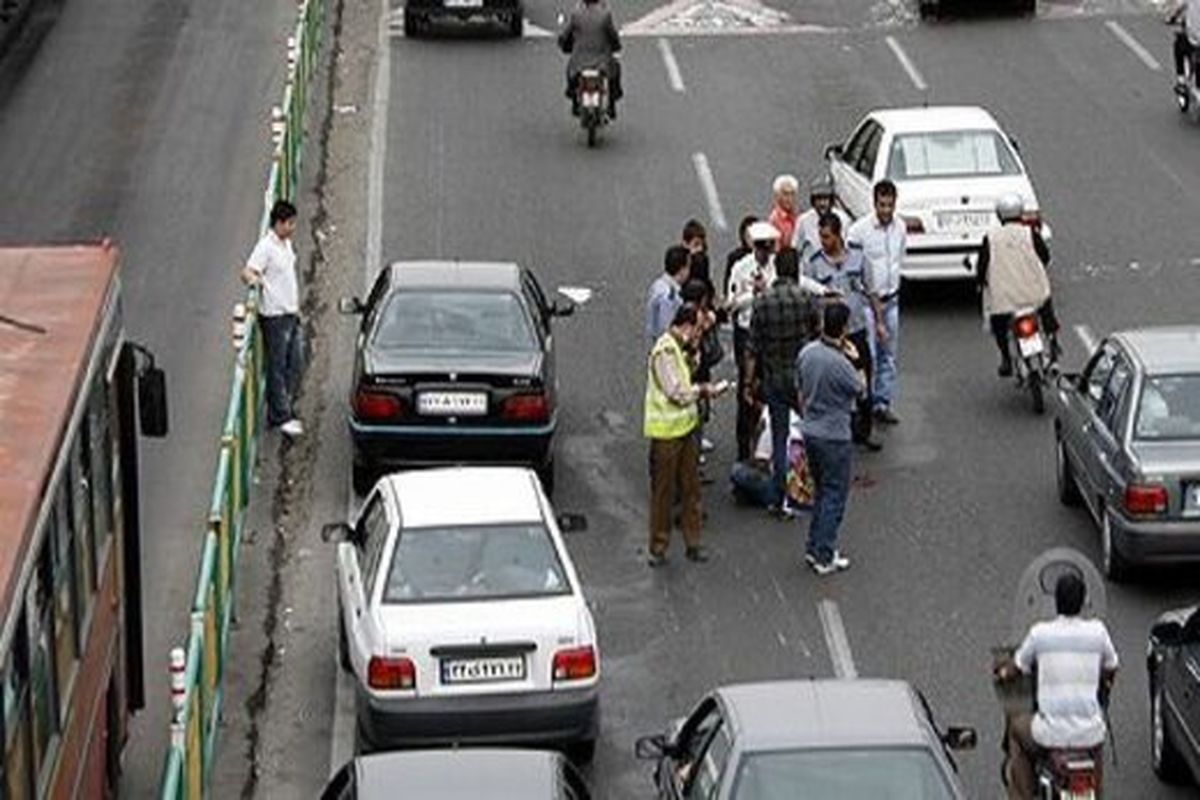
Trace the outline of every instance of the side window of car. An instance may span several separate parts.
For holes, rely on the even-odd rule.
[[[1115,436],[1120,436],[1119,422],[1122,418],[1120,411],[1128,405],[1126,400],[1132,380],[1132,369],[1124,358],[1119,355],[1114,358],[1114,364],[1097,409],[1098,416],[1108,430]]]
[[[364,331],[368,328],[377,314],[383,299],[386,295],[389,287],[389,268],[385,267],[379,273],[365,302],[366,311],[363,316],[363,325]]]
[[[355,763],[351,761],[342,767],[329,782],[321,795],[321,800],[352,800],[356,797],[355,776]]]
[[[1103,396],[1103,392],[1113,368],[1115,352],[1110,344],[1105,344],[1093,357],[1085,372],[1082,384],[1086,393],[1086,397],[1094,407],[1098,406]]]
[[[710,698],[702,704],[684,726],[680,742],[682,751],[679,757],[677,774],[684,789],[684,796],[690,798],[704,798],[708,796],[702,789],[711,786],[711,782],[704,777],[706,752],[715,733],[721,725],[720,713],[716,700]]]
[[[548,333],[549,323],[549,307],[545,295],[533,274],[527,270],[522,270],[522,282],[525,293],[537,320],[541,327],[543,334]]]
[[[723,775],[732,749],[732,744],[726,726],[719,724],[710,739],[709,745],[704,753],[698,766],[692,789],[689,796],[706,800],[715,800],[719,792]]]
[[[372,592],[382,552],[387,539],[389,528],[386,507],[381,493],[377,491],[372,497],[365,511],[360,518],[359,540],[362,553],[362,578],[365,591]]]
[[[1185,644],[1196,646],[1200,646],[1200,609],[1196,609],[1184,624],[1181,639]]]
[[[873,176],[878,152],[883,134],[883,127],[871,121],[870,130],[862,154],[855,165],[856,171],[869,179]]]
[[[871,120],[867,120],[861,125],[848,142],[843,152],[842,159],[848,166],[855,167],[862,155],[875,123]]]

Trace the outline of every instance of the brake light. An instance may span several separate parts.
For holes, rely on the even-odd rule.
[[[544,393],[520,394],[510,397],[503,403],[501,413],[502,418],[508,421],[530,423],[544,423],[549,421],[551,408],[548,399]]]
[[[1166,512],[1168,504],[1168,493],[1166,487],[1159,485],[1151,485],[1131,484],[1126,489],[1124,497],[1125,510],[1132,515],[1159,515]]]
[[[1096,778],[1094,769],[1074,769],[1069,772],[1067,779],[1067,789],[1071,794],[1081,795],[1093,792],[1098,788],[1096,784]]]
[[[1014,323],[1014,328],[1017,336],[1023,339],[1032,337],[1038,333],[1038,322],[1036,317],[1032,315],[1028,315],[1017,318]]]
[[[410,690],[415,688],[416,672],[414,663],[408,658],[396,658],[373,656],[370,660],[368,666],[368,684],[372,689],[393,690]]]
[[[587,646],[558,651],[554,656],[552,673],[554,681],[570,681],[587,679],[596,675],[597,669],[595,649],[591,645]]]
[[[401,399],[391,394],[364,389],[360,389],[355,395],[353,402],[354,413],[357,418],[365,420],[384,420],[399,417],[403,413],[404,405]]]
[[[902,216],[906,229],[907,233],[914,234],[921,234],[925,233],[924,225],[920,218],[914,217]]]
[[[601,79],[600,75],[586,73],[581,76],[580,83],[582,88],[586,91],[598,91],[601,87]]]

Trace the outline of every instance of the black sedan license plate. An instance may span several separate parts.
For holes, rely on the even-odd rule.
[[[525,659],[522,655],[512,656],[459,659],[443,659],[440,664],[442,684],[472,684],[523,680],[525,676]]]

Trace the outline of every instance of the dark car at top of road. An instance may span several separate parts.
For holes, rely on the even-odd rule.
[[[1200,605],[1168,611],[1159,617],[1152,627],[1149,638],[1147,662],[1151,703],[1151,750],[1153,767],[1160,778],[1170,783],[1200,782]]]
[[[553,488],[557,392],[552,320],[573,313],[575,305],[565,299],[550,302],[531,271],[512,263],[449,261],[410,261],[391,264],[380,273],[366,301],[352,298],[341,301],[342,312],[361,315],[350,401],[349,425],[353,442],[353,481],[356,492],[365,495],[381,472],[398,468],[460,463],[486,463],[528,466],[536,469],[548,494]]]
[[[1061,374],[1050,397],[1054,407],[1058,493],[1063,503],[1085,505],[1100,529],[1102,564],[1108,578],[1123,578],[1134,564],[1200,564],[1200,326],[1173,326],[1116,332],[1102,341],[1080,374]]]
[[[637,742],[638,757],[657,760],[654,777],[659,799],[703,797],[712,800],[768,800],[803,797],[866,800],[881,797],[953,800],[966,797],[948,750],[974,747],[975,731],[962,728],[939,731],[923,698],[905,682],[892,680],[793,680],[725,686],[710,692],[684,721],[675,723],[665,735],[644,737]]]
[[[346,763],[330,780],[320,800],[477,800],[484,797],[493,800],[589,800],[590,795],[586,785],[569,761],[558,752],[518,749],[475,749],[433,750],[386,753],[358,757]]]
[[[523,32],[524,9],[521,0],[406,0],[403,9],[403,23],[405,36],[411,38],[428,29],[435,20],[453,19],[461,22],[481,18],[501,23],[507,35],[514,38],[520,37]]]

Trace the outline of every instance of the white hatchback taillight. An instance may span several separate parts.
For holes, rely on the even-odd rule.
[[[556,651],[553,661],[552,674],[554,682],[586,680],[595,676],[597,672],[597,661],[595,649],[591,645]]]

